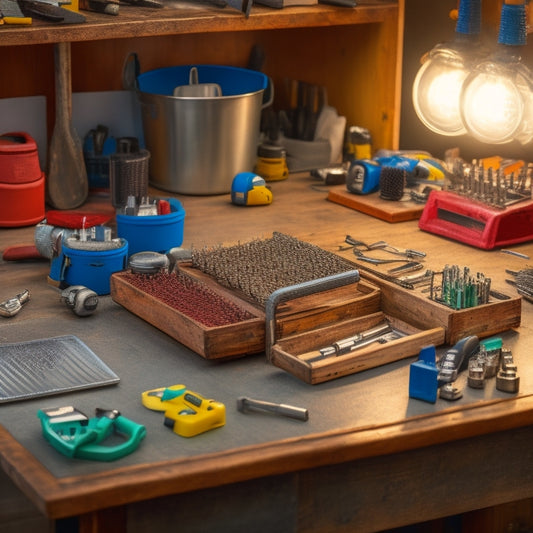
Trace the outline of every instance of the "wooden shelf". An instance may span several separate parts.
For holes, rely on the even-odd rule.
[[[328,5],[292,7],[279,10],[254,5],[248,18],[234,9],[203,6],[198,7],[186,2],[169,2],[161,9],[135,7],[121,4],[119,15],[115,16],[82,11],[88,20],[82,24],[64,24],[48,23],[35,19],[31,26],[4,26],[0,28],[0,46],[47,44],[68,41],[73,42],[180,34],[263,30],[377,23],[384,22],[392,15],[397,16],[398,2],[368,0],[358,4],[356,8],[342,8]]]

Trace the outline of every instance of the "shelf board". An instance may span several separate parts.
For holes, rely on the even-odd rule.
[[[189,2],[167,1],[162,9],[144,8],[121,4],[118,16],[82,11],[86,18],[86,22],[82,24],[69,24],[49,23],[34,18],[32,26],[0,25],[0,46],[47,44],[70,41],[71,42],[192,33],[265,30],[292,28],[379,23],[384,21],[398,10],[398,1],[365,0],[359,2],[355,8],[348,8],[325,5],[311,6],[302,6],[279,9],[275,9],[254,5],[248,18],[234,9],[211,7],[204,4],[200,7]]]

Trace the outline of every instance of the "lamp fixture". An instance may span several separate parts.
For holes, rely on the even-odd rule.
[[[504,3],[502,7],[497,50],[487,59],[478,64],[464,80],[461,99],[461,114],[463,123],[467,131],[475,138],[483,142],[498,144],[517,140],[524,144],[533,139],[533,80],[530,70],[520,61],[519,47],[526,44],[527,22],[526,7],[522,0],[519,4]]]
[[[481,19],[481,0],[461,0],[459,8],[454,41],[437,45],[424,56],[422,65],[417,74],[414,82],[412,94],[414,108],[420,120],[431,130],[438,134],[451,136],[463,134],[467,131],[463,123],[460,108],[460,99],[463,83],[472,68],[484,55],[478,39],[480,31]]]

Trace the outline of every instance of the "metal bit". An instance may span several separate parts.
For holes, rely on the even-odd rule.
[[[519,387],[520,379],[517,373],[517,366],[514,361],[511,350],[507,349],[502,349],[501,358],[501,368],[496,377],[496,388],[501,391],[511,393],[518,393]]]
[[[0,303],[0,316],[11,317],[17,314],[21,310],[23,305],[28,302],[30,298],[30,293],[26,288],[22,293],[18,294],[14,297]]]
[[[454,401],[460,399],[463,395],[463,391],[457,387],[456,387],[454,383],[447,383],[441,387],[439,397],[445,400]]]
[[[385,323],[357,334],[335,342],[331,345],[320,349],[319,351],[322,357],[326,357],[334,355],[338,356],[349,352],[356,348],[375,342],[383,335],[392,331],[391,326],[387,323]]]
[[[426,257],[426,253],[424,252],[411,249],[400,249],[391,245],[384,241],[378,241],[378,242],[368,245],[368,249],[377,249],[385,251],[392,254],[399,255],[412,259],[413,258],[422,258]]]
[[[255,410],[271,412],[275,414],[292,418],[304,421],[308,421],[309,415],[308,410],[303,408],[293,406],[285,404],[280,404],[253,399],[246,397],[239,397],[237,400],[237,410],[244,413],[250,410]]]
[[[373,258],[366,256],[358,249],[354,248],[354,253],[358,259],[374,264],[379,264],[402,263],[410,263],[413,262],[409,259],[385,259]]]
[[[423,269],[423,264],[417,261],[410,261],[402,265],[388,270],[387,273],[394,276],[400,275],[407,272],[417,271]]]
[[[486,373],[485,358],[477,356],[479,357],[472,357],[469,362],[468,368],[468,372],[467,383],[469,387],[479,389],[484,388],[485,384]]]

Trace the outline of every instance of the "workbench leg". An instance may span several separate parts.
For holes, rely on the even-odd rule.
[[[79,518],[79,533],[127,533],[127,517],[125,507],[113,507],[81,515]]]

